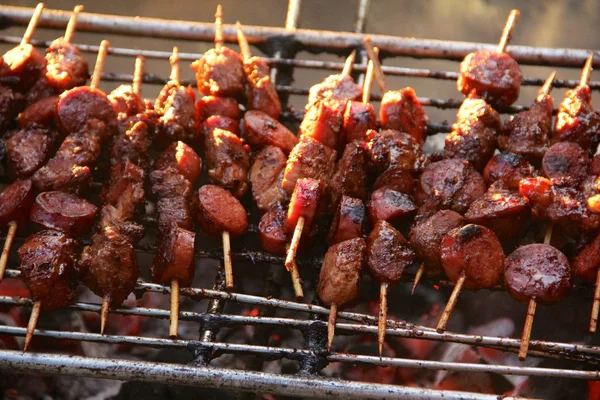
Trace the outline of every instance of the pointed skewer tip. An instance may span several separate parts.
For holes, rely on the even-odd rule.
[[[41,301],[36,301],[33,305],[28,323],[25,340],[23,351],[25,353],[28,349],[30,345],[35,330],[38,322],[41,308]]]
[[[100,317],[101,319],[101,327],[100,331],[101,335],[103,335],[105,330],[107,320],[110,309],[110,299],[106,296],[104,296],[102,301]]]

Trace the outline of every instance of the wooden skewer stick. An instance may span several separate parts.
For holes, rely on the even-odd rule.
[[[226,289],[233,289],[234,285],[232,266],[231,250],[230,241],[230,236],[228,231],[222,231],[223,254],[224,258],[225,278]]]
[[[100,84],[108,50],[109,46],[110,46],[110,42],[106,40],[103,40],[100,46],[93,74],[90,85],[90,88],[97,89]]]
[[[81,11],[83,11],[84,7],[83,5],[77,5],[74,9],[71,15],[63,37],[64,41],[70,43],[71,41],[76,28],[77,20],[78,16]]]
[[[172,279],[171,283],[170,302],[170,317],[169,336],[172,338],[176,338],[178,335],[178,330],[179,308],[179,283],[177,279]]]
[[[455,284],[453,291],[449,299],[440,319],[436,328],[436,330],[440,333],[444,332],[446,328],[449,318],[452,312],[456,305],[459,296],[463,286],[466,279],[466,275],[464,270]]]
[[[382,94],[386,93],[389,89],[389,86],[383,73],[379,60],[378,55],[375,51],[372,41],[371,36],[364,37],[363,43],[370,59],[373,63],[374,70],[376,79],[380,90]]]
[[[512,38],[512,35],[520,14],[519,10],[514,9],[510,13],[501,36],[498,47],[498,53],[504,53],[508,45]]]
[[[581,75],[580,82],[580,86],[584,86],[589,85],[591,78],[593,67],[592,68],[593,61],[593,57],[595,56],[591,52],[583,68]]]
[[[238,21],[236,22],[238,42],[240,47],[240,50],[243,60],[248,60],[252,57],[250,47],[247,38],[242,29],[241,23]]]
[[[180,83],[181,70],[180,65],[180,60],[177,46],[174,46],[173,49],[172,54],[169,59],[171,67],[170,80],[178,84]]]
[[[596,280],[595,285],[594,296],[591,315],[590,321],[589,332],[591,333],[595,333],[597,328],[598,318],[600,310],[600,268],[598,268]]]
[[[11,221],[8,225],[9,227],[2,252],[0,256],[0,281],[2,280],[6,269],[8,258],[18,227],[17,222]]]
[[[352,71],[354,64],[354,63],[356,56],[356,50],[353,50],[347,58],[345,62],[344,67],[341,73],[342,76],[347,76],[348,74],[349,76]]]
[[[373,61],[369,60],[364,80],[362,100],[363,104],[369,103],[370,99],[373,82],[374,76],[374,68]],[[379,49],[374,47],[374,51],[377,56],[379,53]]]
[[[552,72],[538,92],[538,94],[536,98],[536,101],[540,101],[551,92],[553,83],[554,80],[556,75],[556,71],[552,71]]]
[[[382,357],[386,331],[387,323],[387,316],[388,308],[387,297],[389,288],[389,284],[384,282],[380,284],[380,308],[378,322],[378,349],[380,358]]]
[[[288,247],[285,264],[286,269],[290,272],[292,278],[295,295],[297,299],[303,299],[304,295],[302,287],[297,264],[295,260],[297,251],[304,227],[305,221],[304,217],[300,216],[298,219],[290,244]]]
[[[24,46],[30,43],[32,37],[39,22],[42,13],[45,7],[45,3],[38,3],[31,18],[25,33],[24,34],[20,43],[21,46]]]
[[[215,36],[214,41],[215,45],[215,49],[218,50],[222,48],[224,44],[223,34],[222,27],[222,8],[221,4],[219,4],[216,11],[215,16]]]
[[[337,308],[338,308],[337,304],[333,303],[330,308],[330,311],[328,321],[328,334],[327,349],[330,353],[335,333],[335,327],[337,316]]]
[[[40,313],[41,305],[41,301],[36,301],[33,306],[28,323],[25,340],[23,351],[25,353],[28,349],[30,344],[33,337],[34,332],[36,328]]]
[[[103,335],[105,330],[107,319],[110,309],[110,299],[108,296],[104,296],[102,302],[100,315],[101,319],[101,327],[100,331],[101,335]]]
[[[424,272],[424,265],[425,264],[421,263],[415,275],[412,288],[411,291],[411,295],[414,294],[415,291],[417,286],[421,279]]]

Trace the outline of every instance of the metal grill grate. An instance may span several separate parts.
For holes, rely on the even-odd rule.
[[[0,368],[20,372],[62,373],[70,375],[191,385],[301,396],[363,398],[494,399],[495,396],[326,379],[319,375],[320,368],[331,362],[424,369],[583,379],[600,379],[596,366],[600,361],[600,347],[574,344],[532,340],[530,346],[531,356],[577,361],[590,370],[527,367],[430,361],[327,352],[318,334],[326,331],[326,322],[320,319],[330,311],[320,306],[276,299],[280,294],[277,288],[268,288],[265,297],[225,292],[218,278],[214,289],[182,288],[181,295],[196,299],[210,299],[206,313],[182,311],[179,319],[198,323],[202,328],[199,340],[175,340],[162,338],[110,335],[37,329],[34,335],[48,338],[157,348],[186,349],[194,352],[194,363],[185,366],[125,360],[0,351]],[[301,0],[290,0],[285,29],[248,26],[244,29],[251,44],[258,45],[271,56],[264,58],[272,67],[278,90],[284,100],[289,95],[307,95],[308,88],[291,86],[294,69],[342,70],[343,64],[338,62],[295,59],[298,50],[308,48],[338,54],[352,48],[361,48],[364,26],[368,14],[369,0],[359,0],[355,33],[345,33],[296,29],[301,7]],[[215,32],[212,24],[82,13],[79,17],[77,30],[84,31],[139,36],[151,35],[174,40],[212,41]],[[472,43],[413,39],[373,35],[373,41],[384,55],[459,60],[472,51],[496,46]],[[449,332],[441,334],[430,328],[402,321],[388,320],[387,336],[391,336],[465,344],[516,353],[521,342],[517,339],[461,334]],[[279,325],[303,332],[306,341],[304,349],[271,347],[264,343],[238,344],[215,341],[220,328],[247,325],[268,329]],[[250,354],[270,360],[284,358],[299,361],[300,369],[294,376],[206,367],[211,359],[222,354]],[[510,45],[509,52],[522,64],[580,67],[590,53],[586,50],[557,49]],[[364,314],[340,311],[337,331],[346,334],[377,335],[377,317]],[[383,71],[388,75],[455,81],[458,76],[456,72],[386,66]],[[27,8],[0,6],[0,16],[10,24],[26,25],[34,10]],[[222,314],[225,302],[234,302],[252,306],[264,306],[268,311],[262,316]],[[109,54],[167,60],[171,52],[110,47]],[[265,254],[244,251],[233,254],[233,259],[283,267],[283,259]],[[112,313],[169,319],[169,311],[165,309],[137,307],[120,307]],[[70,15],[67,11],[45,10],[39,26],[64,29]],[[424,106],[455,109],[461,102],[449,99],[420,98]],[[169,287],[139,281],[135,292],[169,293]],[[31,307],[32,300],[0,295],[0,305]],[[108,71],[103,77],[104,81],[130,82],[133,75]],[[100,303],[75,303],[70,310],[100,312]],[[223,256],[219,250],[199,249],[196,254],[198,258],[219,259]],[[25,328],[0,326],[0,335],[25,336]],[[275,318],[275,310],[285,310],[302,313],[310,318]],[[361,75],[366,69],[366,54],[360,50],[354,70]],[[450,124],[444,122],[429,124],[430,133],[449,132]],[[236,41],[235,26],[224,26],[225,41]],[[146,75],[145,83],[164,84],[167,77]],[[575,87],[579,82],[573,80],[556,80],[555,87]],[[17,44],[20,38],[0,34],[0,43]],[[543,84],[544,78],[526,78],[522,84],[537,86]],[[303,115],[288,110],[283,117],[289,121],[298,121]],[[182,60],[196,60],[201,54],[179,53]],[[83,52],[96,53],[99,46],[79,45]],[[20,278],[19,270],[8,269],[5,277]],[[35,46],[47,47],[50,42],[32,41]],[[594,90],[600,89],[600,82],[589,83]],[[320,260],[305,260],[306,264],[320,264]],[[520,111],[523,106],[514,106],[508,112]],[[449,282],[435,282],[444,285]]]

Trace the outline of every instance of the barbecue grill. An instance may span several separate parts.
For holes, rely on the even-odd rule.
[[[499,396],[330,379],[319,373],[329,363],[338,363],[466,372],[477,372],[570,379],[599,380],[600,346],[531,339],[529,355],[564,361],[565,368],[534,367],[433,361],[326,351],[326,321],[329,310],[319,305],[279,299],[282,293],[270,289],[263,296],[224,292],[220,273],[213,288],[181,288],[181,295],[194,300],[209,299],[206,312],[181,311],[180,320],[193,322],[200,327],[198,340],[188,340],[37,329],[34,336],[55,340],[67,340],[157,348],[187,350],[193,354],[193,361],[185,365],[140,361],[0,350],[0,369],[26,373],[66,374],[75,376],[164,383],[309,397],[444,399],[495,399]],[[363,31],[368,14],[369,0],[359,0],[355,33],[296,29],[301,7],[301,0],[290,0],[285,28],[245,26],[244,30],[250,42],[269,56],[264,58],[271,66],[277,88],[284,102],[292,95],[306,95],[309,89],[291,86],[296,69],[342,70],[344,63],[295,58],[301,50],[341,55],[353,48],[359,49],[354,72],[360,81],[368,60],[362,47]],[[97,14],[80,13],[77,31],[134,36],[149,36],[177,41],[187,40],[212,42],[215,33],[213,24]],[[470,52],[482,49],[495,49],[497,45],[372,35],[372,39],[384,57],[405,56],[427,59],[460,60]],[[431,341],[457,343],[515,353],[519,350],[520,339],[448,332],[440,333],[431,328],[399,320],[388,320],[386,337],[400,337]],[[242,344],[216,340],[221,328],[251,326],[261,329],[283,326],[302,333],[306,343],[300,348],[270,346],[264,343]],[[589,50],[543,48],[511,45],[508,51],[521,64],[580,68],[588,56]],[[296,373],[285,375],[217,367],[209,363],[224,354],[253,356],[262,360],[290,359],[299,365]],[[340,310],[336,332],[342,335],[377,335],[377,316]],[[459,73],[424,69],[383,66],[386,75],[455,81]],[[233,260],[283,268],[284,260],[258,250],[233,251]],[[33,12],[30,8],[0,6],[0,19],[6,26],[27,24]],[[110,312],[116,314],[141,316],[168,321],[169,309],[123,306]],[[108,54],[132,57],[141,55],[149,59],[168,60],[171,52],[146,49],[111,47]],[[46,9],[40,20],[40,27],[64,29],[71,12]],[[269,310],[263,315],[223,313],[225,303],[234,303]],[[461,101],[433,98],[420,98],[423,105],[443,109],[457,109]],[[135,294],[148,292],[169,293],[170,287],[139,281]],[[0,306],[32,307],[30,299],[0,296]],[[120,71],[106,71],[102,81],[130,82],[133,75]],[[200,245],[196,258],[221,260],[222,252]],[[69,310],[100,313],[101,303],[77,302]],[[26,328],[0,325],[0,335],[25,336]],[[302,114],[288,107],[282,119],[291,126],[301,120]],[[430,134],[450,132],[448,122],[431,122],[428,128]],[[320,257],[298,257],[303,268],[319,267]],[[224,25],[224,37],[227,42],[236,42],[235,26]],[[146,75],[145,83],[162,85],[169,79],[165,76]],[[14,256],[4,277],[20,278]],[[576,86],[579,81],[559,79],[554,82],[555,87],[567,88]],[[18,44],[21,37],[0,35],[0,43]],[[540,86],[545,78],[525,78],[523,85]],[[98,46],[78,45],[84,53],[97,53]],[[200,54],[180,53],[181,60],[194,61]],[[275,316],[275,310],[286,310],[288,317]],[[600,90],[600,81],[591,81],[590,88]],[[32,41],[34,45],[45,48],[50,42]],[[585,288],[577,288],[575,296],[590,292]],[[522,110],[523,106],[513,106],[508,111],[512,113]],[[152,249],[142,245],[138,252],[147,253]],[[435,281],[442,287],[452,285],[445,281]],[[1,176],[0,181],[7,182],[7,176]],[[595,65],[600,65],[597,51]]]

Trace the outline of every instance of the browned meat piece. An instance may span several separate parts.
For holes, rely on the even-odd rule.
[[[492,230],[504,244],[514,244],[526,233],[529,223],[531,214],[526,200],[517,192],[510,191],[502,182],[498,182],[489,187],[485,195],[475,200],[464,215],[468,222],[484,226]]]
[[[57,108],[57,117],[62,131],[66,134],[78,132],[88,129],[87,125],[94,119],[101,121],[106,125],[103,133],[103,140],[113,136],[116,132],[116,115],[108,98],[102,91],[88,87],[79,87],[63,92],[60,96]]]
[[[375,109],[371,103],[365,103],[358,101],[347,101],[343,119],[343,135],[345,143],[351,143],[354,141],[358,141],[362,142],[367,140],[366,135],[369,130],[376,128],[377,123]]]
[[[245,107],[249,110],[259,110],[267,114],[277,120],[281,114],[281,106],[278,95],[273,82],[270,77],[270,69],[264,60],[258,57],[253,57],[243,61],[243,66],[247,81],[248,86],[246,92],[247,102]]]
[[[196,76],[198,91],[204,95],[211,95],[223,97],[240,97],[244,95],[246,80],[240,56],[237,52],[226,47],[222,47],[219,49],[210,49],[198,60],[191,64],[191,68],[196,72]]]
[[[306,233],[310,232],[313,221],[318,214],[322,205],[324,188],[323,183],[318,180],[303,178],[298,180],[290,201],[284,229],[288,232],[293,232],[300,217],[305,219],[303,232]]]
[[[506,258],[504,275],[505,287],[512,297],[521,302],[527,304],[534,296],[538,304],[550,304],[558,301],[567,295],[571,287],[571,273],[568,260],[564,254],[552,246],[543,244],[531,244],[518,248]]]
[[[193,186],[190,181],[186,179],[178,170],[172,167],[164,169],[151,171],[150,180],[152,187],[152,193],[158,198],[180,196],[184,198],[188,203],[192,202],[195,196],[194,193]]]
[[[228,117],[220,116],[211,116],[204,121],[202,127],[202,133],[204,138],[215,129],[219,128],[220,129],[228,131],[240,136],[241,133],[239,121],[232,119]]]
[[[100,212],[100,216],[96,230],[95,235],[101,235],[105,232],[113,231],[122,236],[132,243],[132,245],[138,243],[143,238],[145,231],[143,226],[129,219],[124,219],[129,217],[125,215],[114,206],[109,204],[104,204]]]
[[[367,205],[368,216],[371,224],[375,225],[380,220],[384,220],[393,224],[405,222],[411,219],[415,214],[418,208],[411,196],[387,188],[383,188],[374,191],[371,195],[370,200]]]
[[[489,288],[499,284],[502,277],[505,256],[501,244],[494,232],[485,227],[478,225],[470,224],[450,231],[442,238],[440,250],[442,266],[448,278],[455,283],[464,272],[466,279],[463,287],[469,289],[478,289]]]
[[[116,207],[122,220],[127,220],[132,218],[141,211],[144,204],[145,191],[144,188],[146,174],[144,169],[129,160],[125,160],[113,165],[110,172],[110,176],[106,186],[101,193],[101,200],[104,205],[111,205]]]
[[[399,281],[404,273],[414,262],[416,258],[415,253],[409,245],[409,243],[400,232],[387,222],[379,220],[367,238],[367,271],[377,282],[393,284]]]
[[[25,94],[25,100],[26,106],[30,106],[34,104],[39,101],[43,100],[49,97],[57,97],[59,93],[56,90],[50,83],[47,77],[46,77],[45,68],[38,77],[33,85]]]
[[[251,111],[246,112],[244,116],[244,137],[250,146],[256,149],[271,145],[279,147],[287,154],[294,148],[298,141],[295,135],[275,119],[261,111]]]
[[[43,310],[52,310],[66,307],[75,301],[76,295],[75,290],[77,283],[77,274],[75,266],[77,242],[64,234],[56,231],[40,231],[30,236],[20,248],[18,252],[20,267],[25,283],[29,289],[32,297],[36,301],[41,301]]]
[[[120,120],[135,116],[144,112],[145,110],[145,105],[143,100],[139,95],[135,93],[131,85],[120,85],[108,94],[108,98],[117,116]]]
[[[367,134],[367,151],[371,167],[376,171],[381,172],[392,166],[403,168],[409,171],[413,171],[418,161],[422,156],[419,142],[407,133],[401,132],[394,130],[383,130],[379,132],[371,130]]]
[[[217,128],[207,134],[205,140],[205,159],[208,169],[208,175],[212,183],[216,184],[228,190],[236,197],[241,198],[246,192],[248,188],[247,177],[249,166],[249,156],[248,151],[243,142],[239,137],[228,131]]]
[[[552,143],[568,141],[577,143],[585,150],[592,154],[595,152],[596,148],[600,142],[600,115],[594,109],[591,103],[592,99],[592,95],[589,86],[579,86],[566,92],[565,97],[559,107],[554,129],[551,138]]]
[[[46,66],[46,60],[43,55],[30,44],[23,44],[13,48],[3,55],[0,68],[0,84],[10,87],[15,90],[23,93],[32,87],[40,74]]]
[[[129,239],[107,226],[102,232],[93,236],[92,243],[83,250],[79,264],[79,268],[84,276],[83,281],[98,296],[108,299],[111,304],[116,306],[122,303],[134,289],[140,270],[134,249]]]
[[[600,154],[596,154],[592,159],[590,170],[590,172],[592,175],[599,176],[600,174]]]
[[[398,90],[386,92],[382,98],[379,114],[381,129],[391,129],[407,133],[415,139],[421,146],[425,141],[427,134],[427,128],[428,118],[412,87],[409,87]]]
[[[25,97],[20,93],[16,92],[5,86],[0,86],[0,136],[4,133],[23,109],[25,106]]]
[[[462,62],[460,68],[460,76],[457,82],[458,90],[467,95],[475,92],[478,97],[482,98],[496,108],[502,108],[513,104],[518,98],[523,77],[518,63],[509,55],[503,52],[481,50],[473,53],[468,54]]]
[[[69,193],[54,191],[41,193],[37,196],[31,209],[30,216],[31,221],[38,224],[44,228],[63,232],[72,237],[77,237],[84,234],[91,229],[98,210],[96,206],[77,196]]]
[[[144,169],[147,167],[148,159],[148,154],[150,150],[150,138],[147,123],[140,121],[134,124],[123,133],[116,136],[111,146],[110,153],[111,163],[116,164],[124,161],[128,161],[137,165]]]
[[[194,253],[195,233],[179,227],[173,226],[170,231],[160,234],[152,266],[152,277],[154,282],[160,284],[169,285],[173,279],[177,280],[181,286],[191,286],[195,271],[194,264]]]
[[[242,118],[242,112],[239,107],[239,105],[235,98],[215,96],[210,95],[201,97],[196,104],[196,110],[200,123],[212,116],[221,116],[233,119],[233,120],[238,121]]]
[[[530,109],[519,113],[511,117],[504,126],[503,130],[497,140],[498,146],[501,150],[518,154],[524,157],[533,164],[538,165],[549,146],[550,136],[552,132],[552,122],[553,100],[551,96],[547,95],[538,101],[534,102]]]
[[[503,152],[493,156],[487,164],[483,172],[483,177],[488,185],[498,181],[502,181],[511,189],[518,189],[521,179],[532,177],[536,175],[536,170],[523,156],[513,153],[507,152]]]
[[[20,130],[5,140],[6,145],[8,172],[12,179],[26,178],[30,177],[50,159],[55,148],[50,132],[42,129],[35,129]]]
[[[336,207],[342,196],[345,195],[363,200],[367,197],[367,156],[363,147],[358,143],[353,142],[346,145],[342,157],[336,165],[336,169],[331,179],[331,203],[333,207]]]
[[[343,132],[344,113],[346,105],[345,101],[327,98],[319,101],[307,110],[299,128],[299,136],[308,136],[320,142],[326,146],[335,149],[344,144],[344,140],[342,136]]]
[[[195,95],[191,87],[184,87],[172,82],[165,85],[155,103],[155,109],[159,117],[158,121],[155,128],[155,137],[153,143],[156,143],[160,148],[164,148],[174,141],[182,141],[192,145],[197,142],[200,128],[199,123],[196,118],[195,100]]]
[[[20,129],[33,128],[43,128],[55,130],[58,130],[57,122],[57,107],[59,100],[59,96],[51,96],[38,101],[28,106],[20,115],[18,120]]]
[[[444,158],[455,158],[469,161],[475,169],[482,170],[495,151],[496,137],[501,129],[501,121],[498,113],[494,110],[483,100],[471,97],[464,100],[457,114],[457,122],[453,124],[452,131],[445,139],[444,153]]]
[[[184,197],[180,196],[174,196],[170,197],[164,197],[158,200],[157,204],[158,220],[158,224],[160,232],[168,232],[171,226],[174,225],[187,230],[193,230],[193,216],[188,203]]]
[[[35,193],[31,180],[17,180],[0,192],[0,230],[6,230],[8,224],[12,221],[17,222],[20,227],[24,226],[29,218],[29,211],[35,199]]]
[[[358,237],[362,237],[363,227],[363,223],[365,216],[365,207],[362,200],[343,195],[335,214],[328,236],[328,245],[331,246],[340,242]]]
[[[284,226],[286,218],[286,212],[280,204],[276,204],[261,217],[258,227],[260,241],[263,249],[271,254],[280,255],[284,255],[286,252],[286,246],[288,242],[288,237],[285,231]]]
[[[85,58],[79,49],[62,38],[53,41],[46,51],[45,57],[47,61],[46,72],[46,76],[50,84],[60,93],[72,88],[84,85],[89,77],[89,67]]]
[[[291,195],[294,190],[297,181],[301,178],[308,178],[322,181],[326,188],[329,184],[334,168],[337,152],[325,146],[313,138],[301,136],[299,142],[289,154],[282,182],[282,186],[287,193]]]
[[[323,304],[328,307],[335,303],[338,307],[350,305],[358,300],[361,271],[366,263],[367,253],[367,246],[364,239],[360,238],[355,238],[337,244],[330,247],[325,255],[321,269],[317,291],[318,296]]]
[[[223,188],[212,185],[204,185],[199,189],[198,194],[199,203],[198,218],[199,226],[205,234],[212,236],[219,236],[225,231],[229,233],[230,237],[237,237],[247,232],[248,228],[248,221],[246,212],[240,201]]]
[[[438,209],[450,209],[459,213],[464,213],[474,200],[482,196],[486,191],[486,186],[483,177],[466,162],[459,160],[451,159],[432,163],[426,168],[420,178],[416,189],[415,196],[417,204],[421,205],[429,200],[433,202]]]
[[[362,95],[362,88],[356,84],[351,76],[347,75],[334,74],[327,77],[320,83],[311,87],[309,94],[306,110],[312,107],[315,103],[325,99],[330,99],[344,102],[350,100],[359,100]]]
[[[285,191],[282,186],[282,181],[287,159],[284,153],[280,148],[273,146],[267,146],[257,154],[249,173],[249,179],[251,184],[252,194],[258,208],[262,211],[266,211],[272,208],[275,204],[285,202],[289,195]]]
[[[163,170],[172,167],[178,170],[181,175],[193,185],[197,181],[201,174],[202,170],[202,160],[192,148],[186,144],[180,141],[173,143],[167,147],[155,161],[154,166],[154,170]]]
[[[595,284],[598,270],[600,266],[600,235],[597,235],[594,240],[579,252],[571,261],[571,269],[574,276],[583,280],[591,284]]]
[[[441,275],[443,271],[441,260],[440,244],[443,237],[450,231],[464,225],[465,221],[461,215],[451,210],[443,210],[437,212],[427,219],[413,226],[409,234],[410,243],[419,259],[422,260],[425,272],[428,276],[432,277]]]
[[[545,154],[542,161],[542,173],[549,178],[562,178],[575,188],[579,184],[586,178],[590,164],[590,159],[586,151],[581,148],[577,143],[567,142],[560,142],[551,146]]]
[[[390,189],[407,194],[413,194],[415,184],[414,179],[410,173],[410,172],[403,168],[391,166],[379,175],[373,186],[373,190],[384,188]]]

